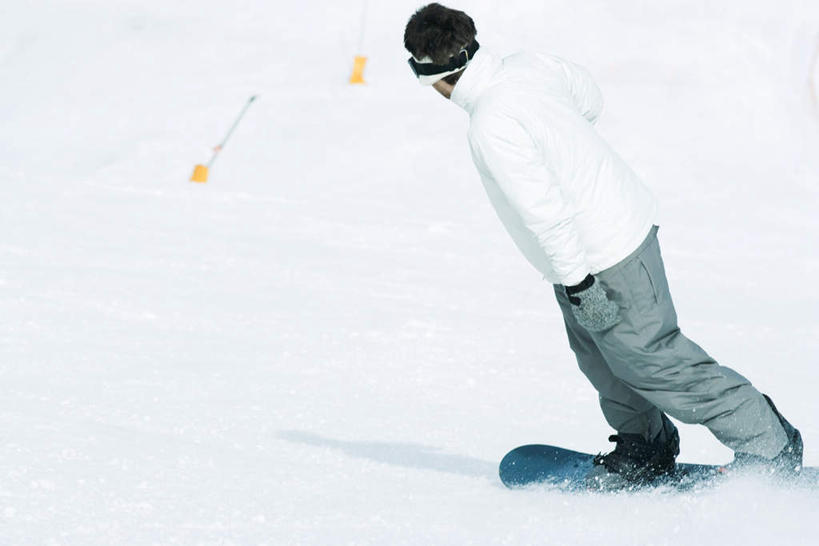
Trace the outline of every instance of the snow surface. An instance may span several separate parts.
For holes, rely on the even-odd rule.
[[[594,392],[575,367],[550,289],[517,252],[488,205],[465,146],[466,114],[412,80],[400,37],[416,1],[369,2],[362,52],[369,56],[365,87],[345,83],[361,36],[362,2],[3,0],[0,10],[0,544],[815,544],[819,492],[776,489],[747,479],[697,494],[570,495],[548,490],[506,491],[495,476],[502,454],[520,444],[544,441],[591,452],[609,448]],[[526,47],[555,53],[589,66],[608,100],[600,129],[657,193],[661,203],[661,243],[683,330],[721,361],[748,375],[803,432],[807,464],[819,465],[819,365],[819,271],[818,98],[815,83],[819,4],[813,0],[461,1],[476,20],[482,44],[504,54]],[[702,428],[682,426],[682,461],[724,462],[732,455]],[[187,181],[194,164],[206,161],[246,98],[260,95],[202,186]]]

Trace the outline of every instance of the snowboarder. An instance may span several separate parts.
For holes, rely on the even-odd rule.
[[[655,198],[635,173],[593,128],[604,104],[598,88],[585,68],[554,56],[519,53],[501,59],[478,45],[474,21],[465,13],[432,2],[412,15],[405,29],[404,44],[413,57],[408,60],[417,79],[467,111],[470,117],[468,139],[472,156],[492,205],[521,252],[554,288],[571,346],[580,368],[598,392],[602,413],[617,433],[608,439],[617,445],[609,454],[596,456],[592,479],[637,483],[648,482],[673,470],[679,450],[679,434],[667,415],[684,422],[704,425],[736,454],[732,465],[790,477],[801,471],[803,446],[800,434],[745,377],[721,365],[680,331],[666,278],[655,226]]]

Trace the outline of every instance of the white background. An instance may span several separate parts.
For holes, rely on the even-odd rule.
[[[594,391],[576,368],[550,288],[516,251],[485,198],[465,145],[466,114],[412,79],[402,46],[403,26],[418,3],[405,1],[371,2],[362,19],[362,4],[325,1],[3,1],[0,16],[0,544],[809,544],[815,540],[816,492],[780,490],[742,480],[699,494],[569,495],[547,490],[508,491],[496,480],[496,464],[511,447],[540,441],[592,452],[610,449]],[[482,46],[504,55],[525,48],[558,54],[590,67],[607,100],[599,128],[661,200],[660,239],[682,329],[722,363],[747,375],[803,431],[806,464],[819,465],[819,362],[817,101],[809,87],[819,32],[819,4],[805,0],[521,1],[459,3],[475,18]],[[703,428],[681,426],[683,461],[726,462],[732,455]],[[206,161],[246,99],[260,95],[211,171],[207,185],[187,182],[194,164]],[[365,87],[346,84],[358,48],[369,57]]]

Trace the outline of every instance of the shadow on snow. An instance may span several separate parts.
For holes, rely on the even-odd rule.
[[[440,453],[438,448],[409,443],[369,442],[347,441],[323,437],[314,433],[291,431],[279,431],[278,437],[291,442],[320,447],[328,447],[342,451],[350,456],[398,466],[436,471],[497,481],[497,463],[490,462],[466,456]]]

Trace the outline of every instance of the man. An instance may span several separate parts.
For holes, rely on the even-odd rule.
[[[580,368],[597,390],[605,419],[618,433],[608,438],[617,444],[611,453],[596,456],[592,480],[601,483],[647,483],[672,470],[679,451],[679,434],[667,415],[684,422],[706,425],[719,440],[735,452],[734,467],[751,468],[789,477],[801,471],[803,446],[800,433],[778,412],[771,400],[738,373],[720,365],[681,333],[670,295],[656,234],[654,198],[635,173],[593,129],[603,107],[601,94],[586,69],[556,57],[522,53],[499,59],[479,46],[474,23],[467,14],[434,3],[417,10],[406,26],[404,42],[412,57],[409,62],[419,80],[466,110],[471,117],[468,138],[472,155],[486,191],[498,215],[524,256],[553,284],[570,343]]]

